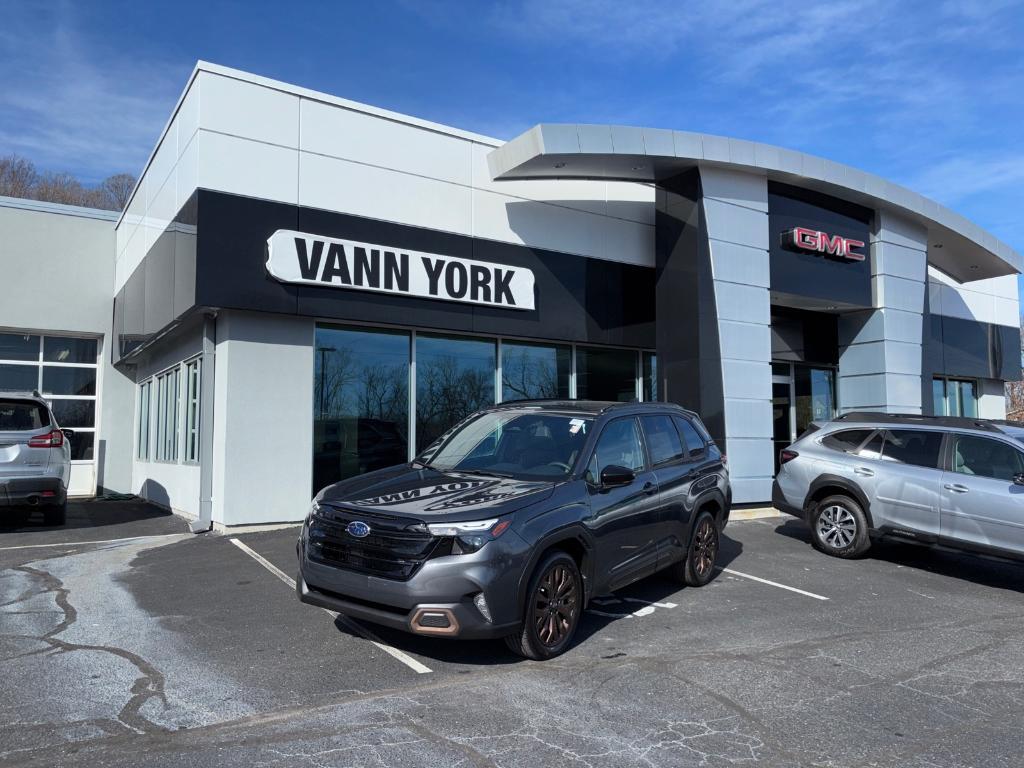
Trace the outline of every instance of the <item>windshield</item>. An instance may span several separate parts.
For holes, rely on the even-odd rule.
[[[433,450],[429,449],[422,458],[424,463],[443,472],[454,470],[520,478],[564,478],[570,474],[580,455],[593,422],[592,418],[549,413],[515,411],[486,412],[464,425]]]

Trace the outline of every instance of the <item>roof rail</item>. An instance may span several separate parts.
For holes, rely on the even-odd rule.
[[[869,411],[852,411],[836,417],[833,421],[840,421],[854,423],[887,423],[891,424],[906,423],[928,424],[939,427],[947,427],[973,429],[992,432],[1002,432],[1001,426],[1009,426],[1024,427],[1024,423],[992,420],[972,417],[933,416],[918,414],[875,412]]]

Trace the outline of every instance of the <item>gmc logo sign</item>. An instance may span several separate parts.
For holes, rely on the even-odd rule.
[[[818,253],[838,259],[853,261],[865,261],[865,253],[855,250],[864,247],[865,243],[861,241],[836,235],[830,235],[824,232],[802,227],[796,227],[781,234],[781,243],[783,247],[788,249]]]

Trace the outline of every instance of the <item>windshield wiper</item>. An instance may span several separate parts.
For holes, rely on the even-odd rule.
[[[462,469],[456,468],[451,471],[454,471],[469,474],[505,478],[514,478],[513,474],[491,470],[475,469]]]

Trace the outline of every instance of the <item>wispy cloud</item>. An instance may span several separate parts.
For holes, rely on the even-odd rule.
[[[159,60],[140,60],[119,52],[116,40],[87,39],[79,33],[79,15],[88,10],[79,4],[63,3],[54,6],[6,4],[0,35],[0,71],[6,72],[0,94],[0,154],[19,153],[31,158],[42,169],[74,172],[87,181],[95,181],[117,171],[139,172],[157,138],[183,84],[178,70]]]

